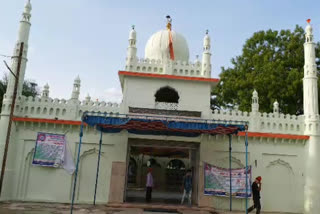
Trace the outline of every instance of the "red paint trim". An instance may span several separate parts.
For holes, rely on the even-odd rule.
[[[170,79],[187,80],[193,81],[208,82],[217,83],[221,80],[220,79],[214,78],[209,78],[195,77],[179,76],[173,75],[169,75],[163,74],[165,75],[159,74],[147,73],[133,72],[123,71],[119,71],[118,74],[121,75],[131,76],[142,77],[160,78],[166,79]]]
[[[248,137],[258,137],[275,138],[290,139],[307,140],[309,139],[309,136],[303,135],[298,135],[284,134],[266,133],[252,132],[248,132]],[[245,132],[240,132],[239,131],[238,136],[245,136]]]
[[[74,125],[81,125],[81,121],[62,120],[48,119],[32,118],[15,117],[13,117],[13,121],[26,122],[33,122],[44,123],[57,124]]]

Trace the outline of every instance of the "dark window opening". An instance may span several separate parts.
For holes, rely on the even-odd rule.
[[[168,87],[163,87],[158,90],[155,95],[155,101],[158,102],[176,103],[178,103],[179,99],[179,97],[178,92],[174,89],[170,87],[166,86]]]

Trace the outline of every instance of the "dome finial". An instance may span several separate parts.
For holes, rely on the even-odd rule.
[[[206,31],[206,34],[207,36],[209,32],[208,28]]]
[[[132,30],[135,30],[135,25],[132,25]]]
[[[167,20],[167,29],[170,30],[171,30],[172,26],[172,17],[171,19],[170,15],[168,15],[166,16]]]

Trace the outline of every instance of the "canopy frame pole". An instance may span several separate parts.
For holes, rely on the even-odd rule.
[[[83,124],[83,120],[82,118],[81,123],[79,137],[80,137],[78,149],[78,153],[77,157],[76,168],[74,178],[73,188],[72,197],[71,209],[70,213],[72,214],[73,213],[74,203],[76,189],[77,179],[78,171],[79,167],[80,155],[82,142],[83,132],[84,122]]]
[[[102,139],[103,133],[101,128],[100,133],[99,148],[98,160],[97,164],[96,179],[95,185],[94,198],[93,204],[96,205],[96,198],[97,188],[98,182],[99,170],[100,166],[101,152],[102,143]]]
[[[229,171],[230,187],[230,194],[229,198],[230,202],[230,211],[232,211],[232,165],[231,167],[232,163],[231,165],[232,161],[232,136],[231,134],[227,135],[229,136]]]
[[[245,198],[246,198],[245,204],[246,214],[248,214],[248,125],[245,125],[245,146],[246,152],[245,150],[246,160],[246,174],[245,172],[246,178],[246,194]]]

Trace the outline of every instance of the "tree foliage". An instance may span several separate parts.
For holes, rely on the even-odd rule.
[[[280,112],[287,114],[303,114],[303,87],[304,47],[303,45],[305,41],[304,31],[302,27],[296,26],[293,31],[289,30],[273,31],[274,30],[261,31],[254,33],[252,37],[247,40],[242,49],[242,54],[231,60],[232,68],[226,68],[222,67],[222,71],[220,75],[220,82],[213,92],[213,98],[212,103],[214,107],[231,108],[238,104],[239,110],[246,111],[251,111],[251,99],[253,90],[256,89],[259,94],[259,101],[260,111],[265,112],[271,112],[273,108],[273,103],[276,99],[279,103]],[[320,46],[317,42],[316,47],[317,66],[319,67]]]
[[[29,97],[27,96],[31,96],[34,97],[39,95],[39,89],[35,86],[37,86],[37,84],[32,82],[28,80],[25,80],[23,84],[22,96],[23,95]],[[1,111],[2,104],[4,93],[5,95],[6,91],[8,83],[8,77],[6,74],[1,81],[0,79],[0,113]]]

